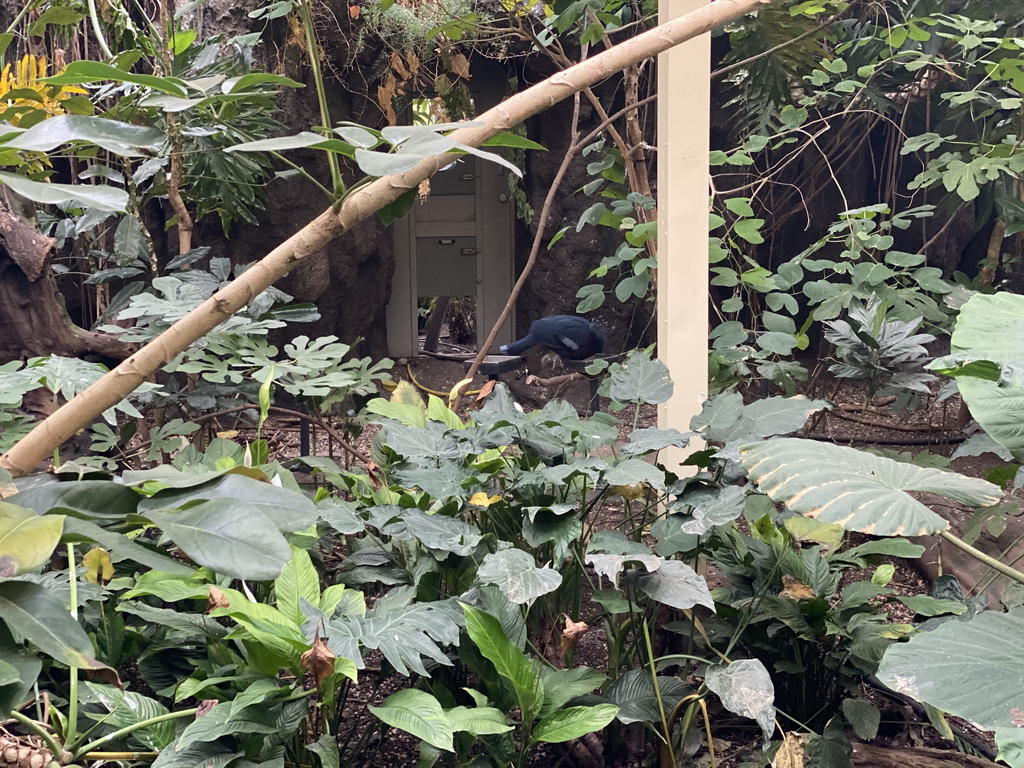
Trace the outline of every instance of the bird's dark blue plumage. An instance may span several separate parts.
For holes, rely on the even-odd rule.
[[[536,320],[531,325],[529,333],[522,338],[500,348],[502,354],[521,355],[536,345],[543,345],[565,359],[582,360],[602,352],[606,338],[604,329],[582,317],[567,315],[553,315]]]

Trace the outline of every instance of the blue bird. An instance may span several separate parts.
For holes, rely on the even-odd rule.
[[[567,315],[553,315],[536,320],[531,324],[529,333],[521,339],[500,347],[502,353],[508,355],[521,355],[536,345],[543,345],[563,358],[573,360],[583,360],[602,351],[606,340],[605,330],[598,325],[582,317]]]

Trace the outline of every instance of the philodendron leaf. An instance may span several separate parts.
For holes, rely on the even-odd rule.
[[[32,570],[48,561],[60,539],[63,529],[64,516],[58,515],[40,516],[29,510],[8,503],[0,502],[0,557],[9,557],[14,566],[14,575]]]
[[[632,402],[655,404],[666,402],[672,396],[673,386],[668,369],[661,360],[652,360],[644,353],[635,353],[615,371],[610,375],[610,395],[616,401],[625,403]]]
[[[32,643],[45,653],[70,666],[86,669],[105,670],[110,669],[92,657],[93,649],[92,643],[76,620],[72,618],[67,608],[45,588],[33,583],[18,581],[0,582],[0,620],[19,635]]]
[[[947,622],[930,631],[918,634],[905,643],[893,644],[885,653],[878,670],[878,678],[892,689],[947,712],[967,719],[987,730],[1018,727],[1024,706],[1024,645],[1019,641],[1024,634],[1024,608],[1016,608],[1007,613],[985,611],[966,622]]]
[[[533,742],[562,743],[602,729],[614,719],[619,709],[613,704],[599,704],[594,706],[578,706],[557,710],[548,715],[538,722],[532,733]]]
[[[949,523],[907,492],[918,491],[942,495],[973,507],[992,506],[1003,497],[998,487],[985,481],[931,468],[926,468],[865,453],[852,448],[796,438],[783,438],[740,446],[741,462],[760,489],[775,501],[784,503],[792,510],[824,522],[839,524],[846,529],[882,536],[909,536],[933,534],[946,529]]]
[[[682,610],[688,610],[697,605],[703,605],[714,611],[714,604],[706,580],[685,563],[677,560],[671,560],[663,563],[654,573],[632,571],[626,574],[624,581],[637,587],[653,599],[666,605]]]
[[[169,512],[148,511],[145,516],[158,526],[195,562],[231,577],[250,580],[269,580],[277,577],[292,555],[288,544],[275,525],[256,507],[248,503],[226,498],[221,498],[199,503],[183,511]]]
[[[719,697],[726,708],[735,713],[757,721],[762,730],[766,750],[775,727],[774,686],[767,670],[761,661],[753,659],[733,662],[727,665],[716,665],[708,668],[705,680],[707,687]]]
[[[449,752],[453,752],[453,729],[438,700],[433,696],[418,689],[404,689],[390,696],[379,706],[368,705],[369,710],[378,718],[389,725],[409,733],[435,747]]]
[[[538,597],[554,590],[561,584],[561,574],[548,567],[537,567],[532,555],[520,549],[506,549],[486,556],[478,570],[477,577],[481,584],[496,584],[509,600],[517,604],[530,603]]]

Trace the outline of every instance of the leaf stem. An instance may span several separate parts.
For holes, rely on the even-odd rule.
[[[675,756],[671,729],[666,714],[658,680],[657,672],[648,624],[645,618],[642,623],[642,627],[645,641],[652,682],[664,734],[665,744],[668,750],[672,766],[677,766],[677,761]]]
[[[958,537],[946,531],[940,531],[940,536],[986,565],[1020,584],[1024,584],[1024,574],[970,545]]]
[[[88,8],[90,18],[97,41],[104,55],[108,60],[113,58],[113,54],[108,46],[101,28],[95,0],[88,0]]]
[[[310,7],[311,0],[301,0],[297,5],[298,10],[305,36],[308,57],[316,88],[324,136],[331,137],[332,125],[319,58],[319,50],[316,38]],[[346,192],[337,155],[333,152],[326,151],[331,177],[333,197],[336,201]]]
[[[193,716],[198,712],[198,708],[171,712],[131,724],[102,737],[76,750],[74,754],[75,761],[85,754],[92,752],[104,744],[140,729],[170,720]]]
[[[62,748],[50,733],[38,723],[20,712],[16,710],[10,710],[9,716],[20,723],[24,726],[32,731],[43,740],[53,755],[55,760],[59,761],[63,752]]]
[[[72,744],[77,737],[78,727],[78,667],[71,667],[69,671],[69,694],[67,731],[64,735],[65,744]],[[68,566],[70,577],[70,614],[77,623],[78,616],[77,601],[77,568],[75,558],[74,543],[67,543]]]

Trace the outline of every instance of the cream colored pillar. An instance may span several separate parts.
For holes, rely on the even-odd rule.
[[[658,56],[658,262],[657,299],[658,357],[667,365],[675,386],[673,397],[659,408],[659,426],[687,432],[691,417],[700,411],[707,389],[708,263],[707,258],[709,121],[710,117],[710,34],[705,34]],[[664,22],[704,6],[707,0],[660,0],[660,20]],[[675,470],[687,452],[678,450],[661,454],[667,468]]]

